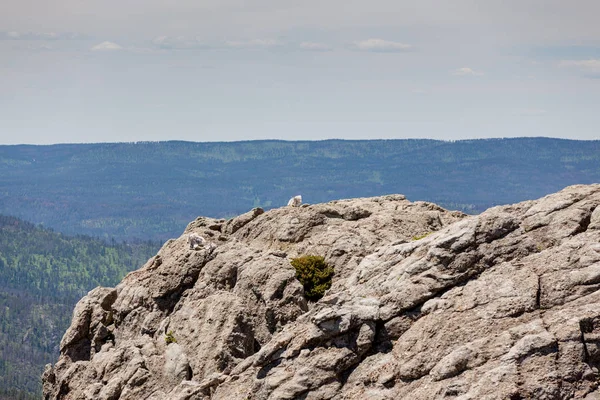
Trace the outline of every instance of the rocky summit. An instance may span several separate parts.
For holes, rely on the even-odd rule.
[[[400,195],[334,201],[329,203],[275,209],[265,212],[259,208],[227,221],[201,217],[190,223],[182,237],[167,242],[142,268],[127,275],[116,288],[95,288],[76,305],[71,325],[61,341],[59,362],[43,371],[44,399],[147,399],[151,400],[242,399],[600,399],[600,185],[577,185],[538,200],[492,208],[475,217],[449,211],[427,202],[410,202]],[[335,272],[331,287],[319,301],[309,303],[289,261],[301,255],[322,255]],[[208,240],[204,246],[190,246],[188,239],[194,233]]]

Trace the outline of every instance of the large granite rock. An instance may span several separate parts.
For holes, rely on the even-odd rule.
[[[296,208],[287,207],[263,212],[259,208],[229,221],[199,218],[191,223],[182,237],[168,242],[143,268],[128,275],[116,289],[96,288],[77,304],[71,325],[61,343],[61,355],[56,365],[47,367],[43,377],[45,399],[489,399],[600,399],[600,216],[600,185],[574,186],[539,200],[491,209],[476,217],[448,211],[426,202],[411,203],[400,195],[338,201]],[[333,285],[324,298],[315,303],[307,303],[289,260],[303,254],[323,255],[335,270]],[[188,233],[200,233],[213,244],[199,250],[189,250]],[[164,341],[169,332],[177,343]]]

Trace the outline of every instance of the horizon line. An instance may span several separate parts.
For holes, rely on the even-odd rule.
[[[0,146],[49,146],[72,145],[89,145],[112,144],[150,144],[173,143],[215,144],[227,144],[261,142],[305,143],[334,142],[332,141],[345,142],[381,142],[404,141],[425,141],[447,143],[483,141],[508,140],[529,139],[543,139],[563,141],[586,142],[595,142],[600,141],[600,139],[575,139],[559,137],[539,136],[505,136],[503,137],[469,138],[470,139],[444,139],[422,138],[403,138],[349,139],[338,138],[320,139],[301,139],[297,140],[281,139],[261,139],[209,141],[196,141],[176,139],[164,140],[150,140],[93,142],[62,142],[41,144],[31,143],[26,143],[8,144],[0,143]]]

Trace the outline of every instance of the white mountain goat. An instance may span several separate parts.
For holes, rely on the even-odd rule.
[[[302,196],[300,195],[298,195],[293,197],[289,200],[287,205],[293,207],[300,207],[300,206],[302,203]]]
[[[201,247],[205,247],[207,243],[206,239],[198,234],[196,233],[190,233],[188,236],[188,242],[190,246],[190,249],[198,250]]]

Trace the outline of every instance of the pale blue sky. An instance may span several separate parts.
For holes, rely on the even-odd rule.
[[[160,1],[3,0],[0,9],[0,144],[164,140],[176,139],[199,141],[263,139],[313,139],[422,138],[455,139],[484,137],[547,136],[581,139],[600,139],[600,3],[596,0],[453,0],[373,0],[369,1],[343,0],[259,0],[251,2],[242,0]]]

